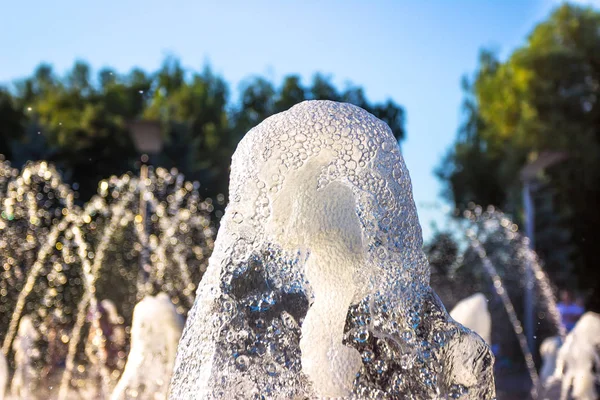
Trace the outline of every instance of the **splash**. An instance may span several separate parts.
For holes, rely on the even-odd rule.
[[[598,379],[597,372],[600,368],[600,356],[599,352],[600,346],[600,315],[593,312],[587,312],[582,316],[573,329],[567,336],[563,345],[558,352],[557,364],[555,372],[555,376],[561,380],[561,399],[567,399],[570,390],[574,400],[596,400],[599,394],[596,389],[596,383]]]
[[[466,231],[471,245],[481,260],[484,270],[492,280],[495,291],[501,300],[509,318],[509,320],[512,325],[525,359],[526,366],[532,383],[531,393],[533,400],[538,398],[539,377],[535,365],[532,354],[528,346],[526,338],[524,334],[522,325],[518,317],[513,304],[505,288],[501,278],[497,270],[489,258],[483,246],[472,230]]]
[[[138,303],[134,310],[131,332],[131,348],[125,368],[122,376],[110,397],[111,400],[117,400],[133,398],[140,398],[165,399],[167,395],[168,383],[171,377],[177,345],[183,328],[183,320],[165,293],[160,293],[156,297],[148,296]]]
[[[564,339],[565,331],[548,276],[542,268],[535,252],[530,248],[528,238],[522,236],[518,231],[518,227],[503,213],[490,206],[484,211],[483,207],[472,204],[464,213],[465,218],[471,222],[471,227],[465,231],[470,245],[482,262],[483,269],[492,281],[494,290],[502,302],[523,353],[527,369],[532,382],[531,395],[534,399],[540,396],[540,389],[544,392],[544,381],[552,381],[547,376],[548,372],[545,368],[539,371],[545,375],[539,377],[531,350],[528,344],[522,324],[518,317],[505,285],[494,263],[499,262],[498,266],[507,265],[515,261],[522,263],[525,268],[530,268],[533,272],[533,282],[529,282],[525,279],[526,284],[533,284],[537,291],[539,301],[537,307],[542,306],[549,320],[554,327],[557,334],[556,339],[559,343]],[[488,243],[501,243],[503,246],[489,254],[483,246]],[[552,354],[547,354],[547,365],[553,364]],[[552,346],[547,344],[548,352]],[[509,274],[515,274],[513,269]],[[493,255],[495,261],[490,260]]]
[[[481,338],[452,321],[429,285],[429,267],[422,251],[422,240],[408,172],[389,127],[357,106],[326,101],[309,101],[266,120],[247,134],[233,156],[230,183],[230,202],[222,222],[208,268],[201,283],[180,344],[171,389],[171,399],[227,399],[329,398],[365,399],[384,398],[435,399],[440,398],[494,399],[493,356]]]
[[[6,385],[7,385],[9,374],[8,365],[5,357],[3,353],[1,351],[0,354],[0,400],[4,400],[5,396]]]
[[[545,339],[540,346],[540,354],[542,358],[542,364],[539,375],[542,386],[548,386],[551,380],[556,368],[557,359],[559,350],[562,344],[562,339],[558,336],[553,336]]]
[[[35,342],[39,339],[39,335],[33,324],[32,319],[27,315],[22,318],[19,325],[17,337],[13,343],[14,356],[15,360],[15,370],[11,384],[11,397],[19,399],[25,399],[32,398],[34,382],[35,382],[35,368],[33,364],[33,360],[35,356],[36,349]]]
[[[450,315],[454,320],[478,334],[484,339],[486,343],[491,344],[491,317],[487,305],[487,300],[482,293],[477,293],[462,300],[450,311]]]
[[[143,182],[130,174],[119,177],[114,176],[100,182],[98,194],[82,207],[74,203],[77,193],[64,183],[56,169],[46,162],[29,163],[20,172],[5,162],[0,162],[0,263],[5,268],[0,280],[0,335],[3,340],[3,353],[10,361],[13,351],[16,359],[18,329],[27,314],[40,338],[31,345],[36,357],[31,356],[27,362],[35,365],[35,374],[21,374],[28,377],[29,383],[23,390],[33,393],[29,398],[71,398],[79,393],[82,397],[107,398],[117,381],[125,363],[126,337],[118,352],[102,333],[99,310],[111,299],[122,319],[119,323],[124,330],[130,323],[136,298],[162,291],[169,294],[179,314],[184,314],[193,304],[195,285],[207,267],[207,255],[212,251],[214,231],[211,214],[214,209],[211,199],[200,198],[198,183],[186,182],[178,170],[150,169],[148,177]],[[144,266],[146,282],[138,282],[139,263],[135,259],[143,250],[148,254],[148,261]],[[144,193],[148,217],[145,225],[136,211],[140,208],[140,192]]]

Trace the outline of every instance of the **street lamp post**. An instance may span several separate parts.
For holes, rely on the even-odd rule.
[[[135,147],[138,152],[142,154],[141,159],[139,187],[140,194],[139,203],[139,213],[136,219],[142,229],[140,235],[142,248],[140,252],[139,261],[138,290],[138,297],[142,298],[147,290],[146,287],[150,270],[149,259],[148,233],[147,220],[147,210],[148,204],[146,196],[147,188],[149,155],[157,155],[162,149],[163,145],[160,122],[147,120],[137,120],[129,123],[129,130]]]
[[[533,260],[528,258],[526,268],[524,306],[525,315],[524,320],[524,328],[529,346],[530,350],[534,352],[535,346],[535,329],[534,316],[535,312],[534,299],[534,273],[532,264]],[[534,204],[532,194],[532,184],[531,179],[523,182],[523,204],[525,216],[525,230],[528,241],[529,248],[533,251],[535,250],[535,233]]]
[[[535,251],[535,204],[533,198],[533,194],[536,188],[539,176],[542,171],[552,166],[561,162],[567,158],[566,154],[561,152],[551,152],[548,151],[540,153],[534,161],[528,164],[522,169],[520,174],[523,185],[522,197],[525,216],[525,232],[528,239],[530,249]],[[528,258],[526,268],[526,278],[524,298],[524,328],[529,346],[532,352],[535,350],[535,304],[534,300],[535,290],[535,278],[532,263],[534,260]]]

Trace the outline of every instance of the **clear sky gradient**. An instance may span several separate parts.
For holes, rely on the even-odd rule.
[[[96,70],[103,66],[111,66],[124,73],[136,65],[150,71],[156,70],[166,55],[178,56],[184,65],[198,70],[207,62],[236,89],[240,81],[251,75],[264,75],[278,83],[285,74],[299,73],[307,84],[315,71],[331,74],[338,87],[349,81],[364,87],[370,101],[380,101],[389,97],[405,107],[407,115],[407,140],[402,143],[402,150],[412,177],[415,198],[426,239],[431,235],[431,222],[444,226],[444,202],[439,196],[441,187],[432,171],[453,141],[461,118],[460,107],[462,98],[460,77],[475,70],[479,48],[495,47],[503,57],[522,43],[535,24],[545,18],[559,2],[554,0],[522,0],[330,1],[209,1],[120,0],[88,1],[58,0],[56,1],[0,2],[0,83],[7,83],[30,74],[41,61],[50,62],[61,74],[77,59],[87,60]]]

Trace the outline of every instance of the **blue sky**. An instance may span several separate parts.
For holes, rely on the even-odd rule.
[[[82,2],[72,0],[5,2],[0,5],[0,84],[30,74],[41,61],[49,62],[61,73],[77,59],[87,60],[96,69],[109,65],[124,73],[136,65],[148,70],[156,70],[166,55],[177,55],[186,67],[199,69],[207,62],[235,88],[244,77],[259,74],[278,82],[288,73],[299,73],[307,84],[315,71],[331,74],[339,87],[349,80],[364,87],[369,100],[380,101],[389,97],[406,108],[408,138],[401,146],[413,183],[415,197],[425,237],[430,237],[432,221],[444,228],[444,202],[439,196],[441,187],[432,171],[453,141],[460,119],[461,92],[460,77],[475,70],[479,48],[496,47],[504,57],[522,43],[535,24],[545,18],[559,2],[554,0],[521,0],[329,1],[253,1],[232,0],[223,2],[144,0]]]

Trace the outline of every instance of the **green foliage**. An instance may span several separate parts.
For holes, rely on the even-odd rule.
[[[232,102],[228,84],[207,66],[199,72],[186,70],[177,59],[167,58],[159,70],[151,74],[136,68],[126,74],[120,74],[110,68],[104,68],[95,75],[87,63],[77,61],[65,77],[58,77],[49,65],[41,64],[32,76],[15,83],[12,90],[0,89],[0,151],[18,167],[29,160],[46,159],[56,164],[68,181],[79,183],[82,201],[94,194],[100,179],[134,169],[137,156],[129,135],[128,122],[141,118],[161,121],[165,145],[162,153],[151,160],[153,164],[180,170],[189,179],[200,180],[204,196],[227,192],[230,158],[237,144],[246,132],[272,114],[283,111],[306,99],[326,99],[350,102],[364,108],[388,123],[399,140],[405,136],[403,109],[391,100],[378,104],[369,103],[360,87],[352,87],[340,92],[325,75],[316,74],[310,86],[304,86],[297,75],[286,76],[279,87],[262,77],[252,77],[241,84],[239,101]]]
[[[580,288],[596,290],[595,298],[600,298],[600,257],[594,246],[600,239],[600,233],[596,227],[600,222],[600,212],[596,206],[600,195],[600,38],[600,13],[592,9],[565,4],[555,10],[548,19],[535,27],[524,46],[513,52],[506,61],[500,62],[491,52],[482,52],[480,65],[472,83],[465,85],[465,123],[459,130],[457,141],[437,170],[437,174],[446,184],[445,196],[462,209],[470,200],[482,205],[493,204],[520,217],[521,207],[519,171],[543,151],[559,151],[568,154],[569,160],[546,170],[540,177],[541,188],[534,199],[538,210],[536,217],[536,249],[542,255],[552,277],[562,286],[574,283],[568,276],[577,273]]]
[[[456,207],[461,211],[467,208],[469,203],[482,204],[491,204],[506,208],[515,167],[520,164],[518,159],[516,163],[504,164],[505,160],[518,158],[518,153],[513,153],[507,148],[491,143],[483,137],[488,127],[480,115],[478,104],[469,81],[465,78],[463,82],[465,97],[463,108],[465,115],[465,121],[459,129],[457,140],[434,173],[446,184],[445,196],[454,201]],[[490,54],[484,53],[481,58],[483,64]]]
[[[453,266],[456,264],[459,253],[459,249],[458,245],[449,232],[436,232],[433,238],[425,245],[424,250],[428,258],[430,266],[436,273],[445,277],[449,275]]]
[[[4,154],[8,158],[12,157],[11,141],[22,136],[24,133],[24,123],[25,119],[24,110],[18,108],[9,92],[1,88],[0,89],[0,120],[2,123],[0,126],[0,154]]]
[[[274,106],[276,112],[284,111],[303,101],[307,99],[306,89],[302,87],[300,76],[294,75],[285,77],[278,97],[275,102]]]

